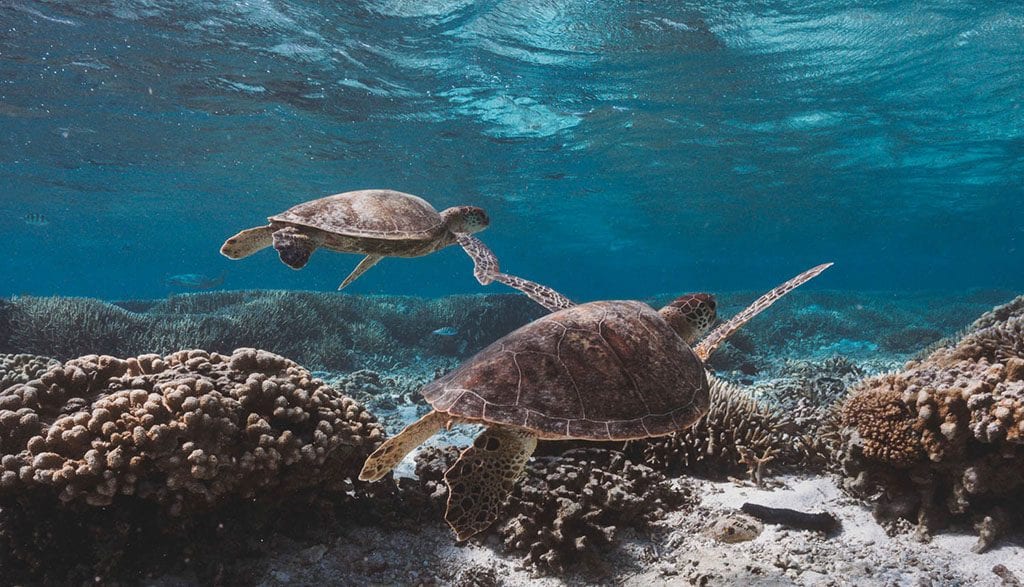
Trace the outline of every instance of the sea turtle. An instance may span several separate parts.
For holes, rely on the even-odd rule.
[[[392,190],[370,189],[338,194],[302,203],[268,219],[269,225],[244,230],[228,239],[219,250],[230,259],[241,259],[272,245],[277,251],[282,262],[294,269],[300,269],[306,265],[311,254],[320,247],[339,252],[364,254],[364,258],[337,289],[343,289],[386,256],[403,257],[423,256],[458,242],[476,262],[473,251],[481,250],[489,252],[481,242],[471,235],[486,228],[490,220],[483,209],[472,206],[451,207],[439,213],[425,200],[417,196]],[[479,268],[474,273],[483,286],[490,282],[489,272]]]
[[[384,476],[407,454],[442,428],[458,422],[487,425],[444,475],[450,492],[445,518],[461,541],[490,526],[539,440],[628,440],[671,434],[694,424],[709,408],[709,386],[703,363],[728,336],[791,290],[824,271],[831,263],[812,268],[770,291],[691,348],[716,319],[716,304],[712,295],[700,293],[681,296],[658,311],[638,301],[601,301],[575,305],[549,288],[514,278],[535,300],[544,302],[553,312],[510,333],[484,349],[455,370],[424,386],[420,391],[434,410],[382,444],[365,462],[359,479],[373,482]]]

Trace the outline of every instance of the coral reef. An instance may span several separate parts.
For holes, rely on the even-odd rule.
[[[0,391],[16,383],[22,383],[30,381],[58,363],[55,359],[27,354],[0,354]]]
[[[786,360],[771,379],[761,381],[750,387],[751,394],[760,401],[785,414],[793,433],[799,440],[794,445],[798,450],[788,456],[797,457],[790,464],[812,469],[829,467],[835,448],[835,406],[846,397],[849,388],[865,377],[865,371],[845,357],[836,356],[821,360]]]
[[[0,352],[32,353],[66,359],[92,353],[128,357],[150,352],[162,354],[184,348],[200,348],[223,353],[242,347],[260,348],[292,358],[311,368],[348,371],[362,368],[389,369],[398,363],[412,363],[422,356],[466,356],[543,313],[543,309],[524,296],[507,294],[462,296],[428,299],[399,296],[359,296],[328,293],[273,291],[236,291],[177,295],[153,303],[129,302],[110,304],[91,299],[23,296],[0,303],[0,341]],[[457,333],[441,341],[432,331],[447,326]]]
[[[524,559],[539,568],[561,572],[569,565],[587,560],[594,562],[599,553],[614,543],[619,528],[630,527],[643,530],[666,512],[696,501],[687,485],[668,482],[663,475],[646,466],[635,464],[622,453],[601,448],[570,449],[559,456],[536,457],[528,463],[524,477],[507,500],[501,517],[487,532],[500,536],[507,550],[524,553]],[[428,447],[417,456],[417,472],[422,488],[441,509],[448,496],[442,475],[458,456],[459,451],[453,447]]]
[[[711,408],[693,427],[668,436],[627,442],[624,450],[631,457],[658,470],[673,474],[684,472],[720,478],[745,472],[756,482],[761,483],[767,471],[765,466],[791,464],[809,459],[809,440],[795,430],[791,420],[782,413],[755,399],[745,390],[725,380],[711,379]]]
[[[46,550],[62,542],[58,520],[75,519],[79,532],[105,520],[97,511],[118,511],[111,519],[130,525],[127,512],[142,512],[160,519],[161,532],[193,526],[212,509],[238,501],[271,505],[303,492],[324,490],[341,496],[352,489],[363,460],[380,442],[383,432],[373,416],[355,401],[330,388],[294,362],[268,352],[242,348],[228,356],[197,350],[122,359],[91,354],[52,367],[37,379],[8,387],[0,397],[0,538],[25,565],[43,565],[47,558],[24,548],[27,543]],[[25,523],[26,511],[42,516],[38,525]]]
[[[860,382],[838,411],[841,441],[837,458],[846,477],[843,486],[859,496],[879,495],[874,508],[878,519],[910,518],[916,520],[921,537],[958,519],[973,519],[980,534],[976,550],[985,550],[1020,515],[1019,504],[1024,498],[1024,297],[981,316],[958,343],[934,351],[927,359],[909,363],[903,372],[872,377]]]

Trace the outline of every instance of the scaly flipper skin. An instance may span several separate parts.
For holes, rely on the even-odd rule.
[[[273,229],[268,225],[244,230],[226,240],[220,250],[221,254],[231,259],[241,259],[247,257],[264,248],[271,246]]]
[[[818,275],[831,266],[834,263],[827,263],[815,267],[801,274],[778,286],[762,296],[744,310],[725,323],[715,329],[695,347],[694,351],[702,361],[706,361],[711,354],[731,335],[744,325],[751,319],[774,303],[779,299],[797,287]]]
[[[367,255],[338,287],[338,290],[342,290],[354,281],[369,269],[379,262],[384,257],[379,255]]]
[[[368,457],[359,476],[359,480],[372,482],[379,480],[394,468],[408,453],[431,437],[447,424],[449,419],[449,415],[435,411],[431,411],[420,419],[409,425],[398,434],[388,439]]]
[[[551,312],[556,312],[563,309],[574,307],[576,304],[558,292],[546,286],[512,275],[497,273],[493,275],[494,280],[521,291],[537,303],[541,305]]]
[[[496,257],[478,238],[465,234],[457,234],[458,242],[474,261],[474,274],[479,282],[484,285],[497,281],[520,291],[551,312],[572,307],[576,304],[558,292],[546,286],[515,276],[501,273]]]
[[[482,432],[474,441],[473,445],[464,450],[457,461],[445,474],[445,480],[450,490],[445,518],[456,534],[459,541],[463,541],[485,529],[495,521],[506,498],[511,492],[516,481],[523,472],[526,463],[536,447],[537,438],[526,430],[506,427],[490,427]]]
[[[481,241],[474,236],[464,233],[456,233],[457,242],[471,258],[474,263],[474,275],[481,285],[489,285],[493,280],[493,275],[499,271],[498,261],[492,251]]]

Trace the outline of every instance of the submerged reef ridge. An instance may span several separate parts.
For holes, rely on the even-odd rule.
[[[91,354],[51,368],[37,380],[9,387],[0,394],[0,496],[7,497],[34,491],[52,492],[62,503],[81,501],[94,506],[110,505],[119,494],[158,502],[174,516],[185,508],[208,507],[227,495],[249,498],[269,498],[309,486],[335,483],[341,488],[357,474],[362,461],[380,440],[383,432],[373,416],[354,401],[329,387],[294,362],[265,351],[239,349],[229,356],[197,350],[122,359]]]
[[[958,342],[935,350],[925,359],[908,363],[904,372],[870,377],[858,384],[838,410],[841,441],[837,458],[845,476],[844,487],[859,496],[881,495],[875,501],[875,516],[885,521],[901,517],[916,520],[921,537],[960,519],[974,522],[979,533],[978,552],[987,548],[1020,517],[1019,505],[1024,499],[1024,296],[981,316]]]
[[[283,355],[313,370],[352,371],[363,368],[385,370],[401,362],[413,362],[420,356],[466,357],[503,335],[542,315],[544,310],[524,296],[507,294],[469,295],[427,299],[404,296],[362,296],[314,292],[272,291],[226,291],[175,295],[163,300],[108,303],[93,299],[25,296],[0,302],[0,325],[10,325],[0,329],[0,352],[34,353],[66,360],[88,354],[131,356],[152,352],[163,354],[194,347],[229,354],[236,348],[253,347]],[[437,336],[432,332],[446,326],[459,333],[454,336]]]

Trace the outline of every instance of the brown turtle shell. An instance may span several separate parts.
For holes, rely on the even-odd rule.
[[[270,217],[269,221],[305,226],[340,235],[391,240],[434,240],[444,229],[442,217],[428,202],[417,196],[396,191],[374,189],[342,193],[299,204],[280,214]]]
[[[523,427],[546,439],[623,440],[665,435],[694,424],[709,409],[709,386],[702,362],[657,311],[643,303],[632,301],[602,301],[584,304],[550,314],[528,324],[488,346],[457,369],[425,386],[421,392],[436,410],[470,420]]]

